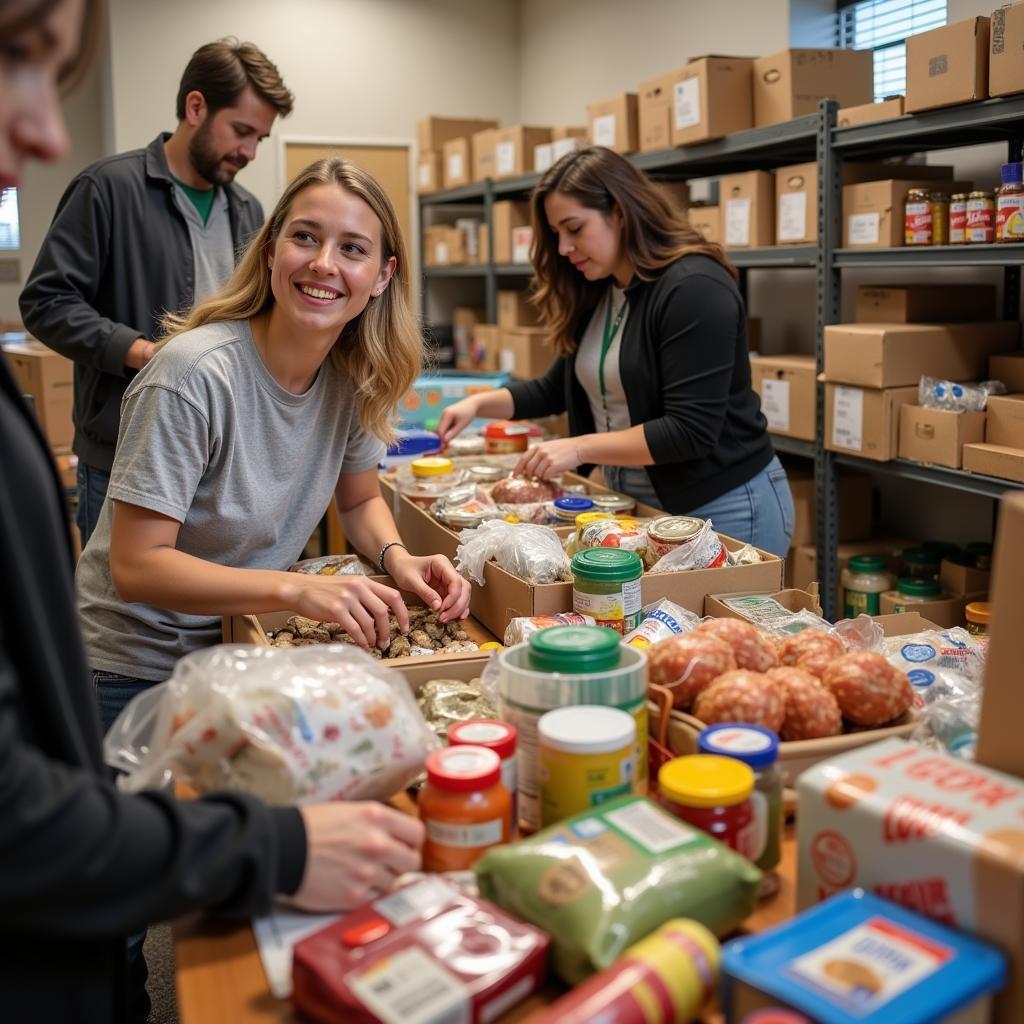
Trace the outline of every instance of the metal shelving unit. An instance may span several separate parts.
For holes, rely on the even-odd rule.
[[[837,464],[863,471],[871,471],[900,477],[922,483],[944,487],[987,498],[999,498],[1009,490],[1024,490],[1024,484],[965,471],[923,464],[903,459],[880,462],[847,455],[835,454],[833,459]]]
[[[770,433],[773,446],[777,452],[809,458],[814,458],[816,454],[816,442],[798,439]]]

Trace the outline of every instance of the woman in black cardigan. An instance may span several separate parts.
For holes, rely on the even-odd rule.
[[[559,356],[544,377],[469,397],[445,410],[438,430],[446,444],[476,417],[533,418],[569,411],[570,437],[536,445],[520,459],[515,472],[545,479],[581,466],[602,465],[608,486],[671,513],[711,518],[717,530],[782,556],[787,553],[793,526],[793,505],[785,472],[774,453],[756,393],[751,388],[744,305],[735,283],[736,274],[720,249],[691,228],[658,188],[626,159],[600,146],[563,156],[542,178],[531,199],[534,231],[533,261],[537,284],[535,299]]]

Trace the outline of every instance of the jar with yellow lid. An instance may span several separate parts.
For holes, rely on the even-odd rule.
[[[451,459],[441,456],[427,456],[415,460],[409,465],[410,477],[405,478],[400,485],[400,491],[418,505],[428,508],[440,497],[449,492],[458,481],[459,476],[455,471]]]
[[[748,765],[730,757],[711,754],[696,754],[674,758],[662,766],[658,774],[659,797],[663,806],[681,820],[707,833],[744,856],[752,859],[756,857],[755,844],[754,812],[752,798],[755,782],[754,772]]]
[[[990,622],[990,604],[986,602],[971,602],[966,605],[965,612],[966,627],[968,632],[975,636],[987,636]]]

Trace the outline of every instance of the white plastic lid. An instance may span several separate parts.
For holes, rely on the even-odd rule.
[[[560,751],[585,754],[610,752],[621,749],[634,743],[636,736],[636,724],[634,718],[625,711],[602,706],[582,705],[562,708],[545,713],[538,721],[538,733],[541,744]]]
[[[510,728],[501,723],[490,721],[469,721],[462,724],[458,731],[460,742],[468,744],[475,744],[499,741],[507,738],[511,732]]]

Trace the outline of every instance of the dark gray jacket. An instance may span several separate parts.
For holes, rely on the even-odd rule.
[[[148,147],[102,159],[76,176],[65,191],[19,302],[26,329],[47,346],[74,361],[74,451],[84,464],[109,472],[113,461],[122,396],[135,371],[124,367],[124,355],[136,337],[155,338],[164,312],[186,310],[192,303],[194,284],[193,255],[187,223],[173,201],[171,176],[162,147],[170,134],[162,133]],[[238,254],[263,224],[263,211],[255,197],[235,183],[226,187],[231,234]]]

